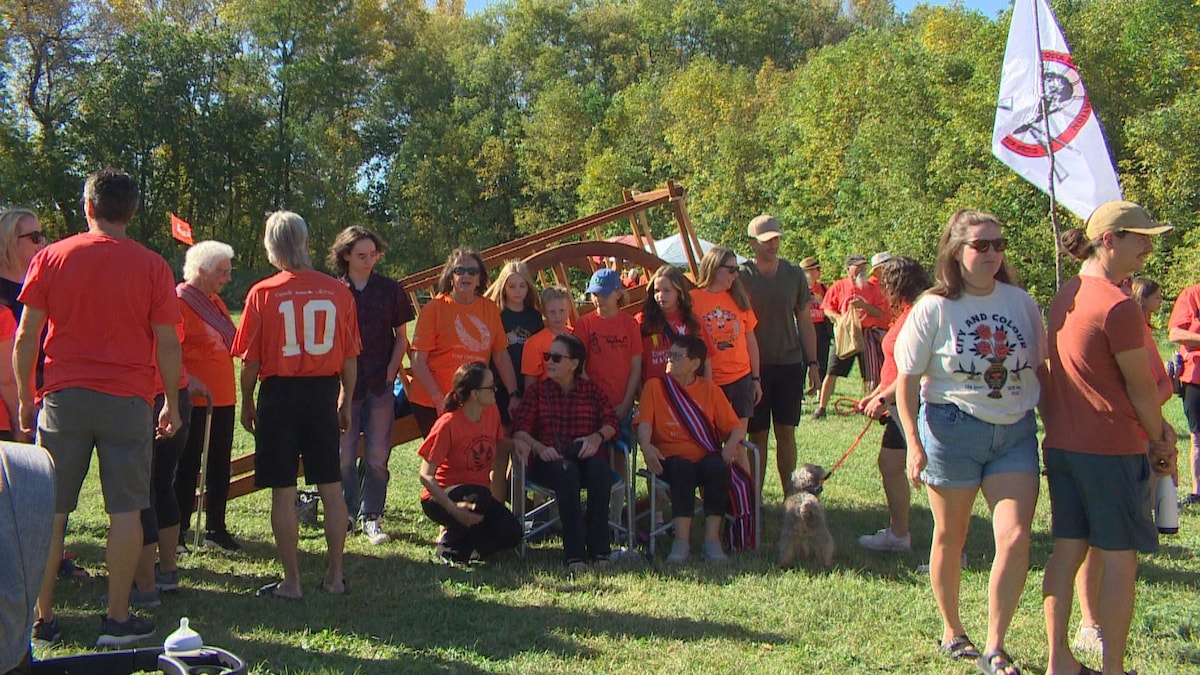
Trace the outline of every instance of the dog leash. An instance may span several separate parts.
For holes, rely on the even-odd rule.
[[[833,409],[836,415],[847,416],[856,414],[860,411],[857,408],[859,401],[855,399],[847,397],[842,397],[835,400],[833,404]]]
[[[837,470],[857,447],[861,442],[876,420],[868,418],[867,423],[848,449],[826,474],[821,484],[823,484],[828,481]]]

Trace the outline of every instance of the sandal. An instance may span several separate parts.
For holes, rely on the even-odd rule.
[[[937,650],[939,654],[946,656],[953,660],[976,660],[980,658],[980,652],[967,635],[963,634],[955,637],[948,643],[938,643]]]
[[[265,585],[259,588],[255,594],[258,597],[266,597],[293,602],[301,602],[304,598],[301,596],[297,597],[284,595],[277,592],[283,581],[277,581]]]
[[[982,655],[977,662],[976,666],[980,673],[984,675],[1021,675],[1021,671],[1014,663],[1010,655],[1003,649],[996,649]]]

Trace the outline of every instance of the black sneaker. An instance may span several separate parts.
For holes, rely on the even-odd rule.
[[[1200,504],[1200,494],[1194,493],[1188,493],[1183,499],[1179,501],[1178,506],[1181,510],[1183,508]]]
[[[102,619],[102,629],[96,643],[96,647],[123,647],[144,639],[153,637],[156,630],[155,624],[130,612],[129,618],[124,622],[118,622],[105,616]]]
[[[58,644],[61,640],[61,633],[58,626],[56,617],[48,622],[45,622],[41,617],[35,620],[33,628],[31,641],[34,648],[43,648],[52,646]]]
[[[225,530],[207,532],[204,541],[205,546],[217,548],[228,554],[240,554],[243,550],[239,543]]]

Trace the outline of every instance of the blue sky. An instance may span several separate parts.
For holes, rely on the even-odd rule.
[[[975,9],[993,19],[1001,11],[1011,6],[1011,0],[962,0],[962,4],[969,9]],[[949,5],[956,0],[895,0],[895,5],[900,12],[908,12],[919,2],[932,5]],[[466,0],[466,7],[468,12],[474,12],[488,4],[488,0]]]

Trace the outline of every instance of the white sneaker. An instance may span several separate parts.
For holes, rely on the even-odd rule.
[[[362,526],[362,533],[372,545],[380,545],[391,540],[390,536],[383,532],[381,524],[381,518],[371,518],[373,519],[364,520]]]
[[[673,543],[671,551],[666,560],[667,564],[682,564],[687,560],[690,552],[690,543],[676,539]]]
[[[930,574],[930,564],[921,564],[916,567],[915,571],[919,574]],[[965,552],[961,556],[961,567],[965,570],[968,566],[968,558]]]
[[[1081,625],[1075,641],[1072,646],[1073,651],[1096,654],[1102,654],[1103,650],[1103,638],[1098,625]]]
[[[890,527],[878,530],[874,535],[863,535],[858,538],[858,542],[861,547],[869,550],[887,552],[906,552],[911,550],[911,533],[907,534],[902,537],[896,536]]]

